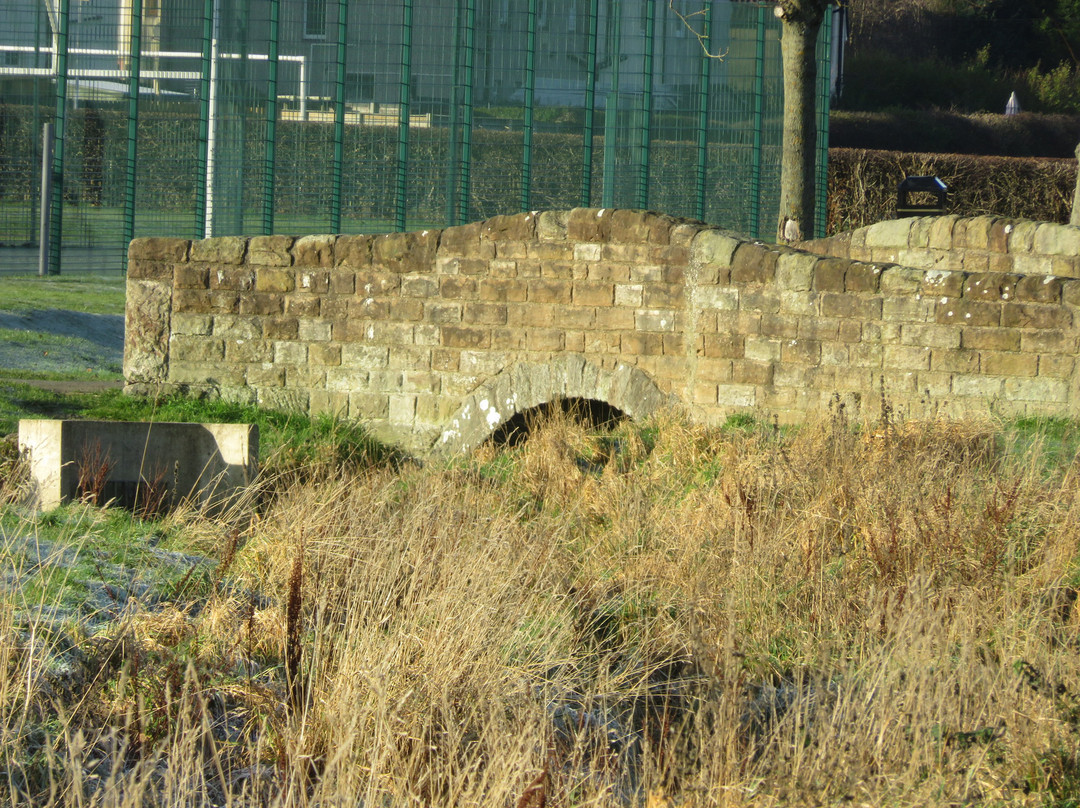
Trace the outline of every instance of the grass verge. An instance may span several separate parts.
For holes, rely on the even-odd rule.
[[[20,578],[0,610],[0,780],[13,803],[73,805],[107,799],[120,806],[185,801],[237,805],[782,805],[1073,805],[1080,797],[1080,671],[1078,639],[1080,480],[1074,470],[1075,432],[1066,422],[1023,423],[1004,432],[976,423],[904,424],[857,432],[838,419],[787,432],[743,420],[712,430],[668,419],[596,435],[557,415],[514,450],[489,446],[454,464],[326,466],[289,484],[257,514],[237,512],[211,523],[189,513],[154,525],[128,523],[135,542],[158,531],[171,549],[211,559],[196,598],[128,593],[129,609],[110,620],[54,630],[9,599],[13,590],[44,603],[64,597],[53,584],[34,591]],[[7,512],[5,554],[35,532],[54,547],[94,533],[98,511],[81,507],[62,511],[55,525]],[[103,560],[120,567],[138,557],[124,542],[102,545]]]

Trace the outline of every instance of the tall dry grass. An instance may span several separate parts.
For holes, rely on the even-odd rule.
[[[1080,796],[1080,664],[1077,659],[1078,485],[1075,463],[1049,463],[1039,446],[1013,451],[989,426],[969,423],[885,425],[872,434],[853,430],[839,415],[789,435],[769,428],[709,430],[673,420],[596,437],[566,417],[549,420],[517,451],[480,450],[467,464],[372,469],[295,485],[244,526],[192,522],[189,528],[228,559],[228,573],[201,598],[149,605],[69,649],[61,636],[33,646],[12,607],[0,613],[0,754],[5,802],[44,805],[506,805],[1066,805]],[[56,659],[78,670],[58,673]]]

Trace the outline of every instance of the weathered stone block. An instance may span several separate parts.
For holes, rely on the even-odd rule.
[[[1003,305],[1002,318],[1002,325],[1006,327],[1051,329],[1056,328],[1069,328],[1072,324],[1072,314],[1070,310],[1059,306],[1014,303],[1007,303]]]
[[[295,276],[291,270],[267,267],[260,267],[256,270],[255,287],[256,292],[277,293],[292,292],[295,287]]]
[[[136,262],[167,263],[182,263],[187,261],[190,244],[189,240],[176,238],[151,237],[134,239],[129,243],[128,254],[129,265]]]
[[[858,318],[864,320],[877,320],[882,318],[882,300],[877,297],[866,297],[845,293],[823,293],[820,298],[821,306],[821,314],[826,317]]]
[[[175,267],[173,278],[174,287],[178,289],[209,289],[209,273],[207,267],[188,264],[182,264]]]
[[[1020,333],[1010,328],[972,328],[964,328],[961,333],[961,344],[964,349],[981,350],[1016,351],[1020,349]]]
[[[567,304],[571,302],[572,296],[572,282],[565,280],[556,280],[539,279],[528,281],[528,302],[533,303],[548,303]]]
[[[209,274],[209,285],[212,290],[243,291],[249,291],[253,289],[255,284],[255,272],[253,268],[246,266],[214,267]]]
[[[962,272],[938,270],[928,270],[924,274],[921,285],[921,293],[928,296],[939,297],[958,298],[962,296],[967,276]]]
[[[737,249],[743,241],[729,234],[716,230],[711,229],[701,231],[692,241],[690,261],[694,265],[717,265],[725,267],[730,267]]]
[[[845,259],[826,258],[818,261],[814,269],[812,287],[814,291],[825,292],[843,292],[845,288],[845,277],[848,269],[852,262]]]
[[[279,294],[259,293],[250,293],[244,295],[239,302],[239,313],[243,315],[261,316],[279,314],[284,313],[284,296]]]
[[[537,217],[534,213],[521,213],[517,214],[494,216],[483,222],[480,235],[482,240],[488,241],[511,242],[530,242],[534,240],[536,235]]]
[[[735,252],[731,268],[731,283],[744,285],[763,284],[773,281],[779,254],[774,248],[754,243],[743,242]]]
[[[420,232],[386,234],[373,238],[371,248],[372,265],[394,273],[417,273],[433,271],[440,234],[439,230],[425,230]]]
[[[963,297],[978,300],[1009,300],[1015,298],[1015,286],[1020,277],[1013,275],[1006,275],[993,273],[969,275],[964,287]]]
[[[468,299],[475,298],[477,293],[477,280],[471,277],[451,276],[447,276],[440,279],[440,294],[443,298],[450,299]]]
[[[968,326],[996,326],[1000,324],[1001,304],[968,299],[959,300],[950,298],[937,302],[935,308],[935,321],[940,324],[954,324]]]
[[[215,265],[239,265],[243,262],[247,248],[247,239],[239,236],[229,236],[192,241],[190,249],[190,261],[195,262],[204,262]]]
[[[305,236],[297,239],[292,246],[293,265],[300,267],[332,267],[335,263],[335,245],[338,237],[334,235],[323,234]]]
[[[1080,227],[1050,223],[1040,223],[1035,232],[1033,246],[1033,251],[1043,255],[1058,255],[1075,256],[1080,255]]]
[[[909,218],[882,221],[867,227],[865,231],[865,246],[872,248],[900,248],[909,246],[909,238],[913,220]]]
[[[490,348],[490,330],[485,328],[446,325],[441,327],[441,345],[445,347],[466,348]]]
[[[261,267],[288,267],[292,265],[292,256],[290,249],[294,240],[292,236],[258,236],[250,239],[248,245],[247,260],[249,264]]]
[[[1008,378],[1004,380],[1004,395],[1011,400],[1021,400],[1043,402],[1065,403],[1068,399],[1068,383],[1062,379],[1047,377],[1035,378]]]
[[[1016,285],[1016,299],[1022,302],[1051,303],[1057,303],[1061,301],[1062,293],[1062,279],[1047,275],[1048,276],[1027,276],[1019,279]]]
[[[1035,376],[1037,372],[1037,358],[1019,353],[1012,353],[989,351],[981,352],[980,369],[985,374],[1000,376]]]

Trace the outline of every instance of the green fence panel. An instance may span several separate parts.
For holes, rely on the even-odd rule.
[[[132,236],[172,235],[190,238],[255,233],[382,232],[440,227],[523,210],[589,206],[650,208],[701,219],[756,237],[771,237],[778,208],[782,104],[778,22],[769,3],[718,0],[568,0],[377,0],[5,0],[5,23],[0,32],[0,271],[37,271],[43,124],[54,123],[53,197],[43,202],[52,215],[53,242],[45,246],[53,271],[124,270],[127,243]],[[820,41],[818,211],[824,213],[831,31],[826,24]]]

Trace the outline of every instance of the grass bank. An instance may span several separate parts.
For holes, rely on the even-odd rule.
[[[126,586],[112,567],[163,568],[156,556],[121,556],[107,543],[99,562],[119,605],[98,623],[76,613],[61,627],[23,605],[62,597],[55,585],[33,588],[27,537],[40,536],[60,569],[65,546],[92,547],[106,513],[71,505],[50,522],[7,506],[0,549],[7,569],[19,571],[0,610],[0,784],[9,802],[33,804],[426,805],[1073,805],[1080,796],[1080,666],[1077,655],[1080,503],[1073,424],[885,424],[859,433],[837,416],[790,433],[746,421],[711,430],[669,419],[598,434],[556,417],[516,449],[485,448],[456,464],[326,463],[317,474],[291,478],[274,499],[211,523],[185,512],[151,523],[118,519],[133,541],[199,560],[185,590],[171,571],[152,592]],[[71,575],[92,580],[92,564]]]

